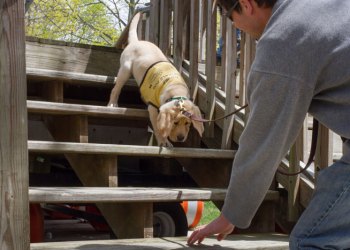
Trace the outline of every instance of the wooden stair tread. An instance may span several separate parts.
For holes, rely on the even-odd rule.
[[[40,101],[35,101],[27,100],[27,108],[28,112],[33,113],[51,114],[60,115],[72,115],[74,114],[103,117],[109,117],[107,116],[128,118],[148,119],[148,110],[130,108],[114,107],[101,106],[87,105],[73,104],[52,102]]]
[[[26,68],[26,74],[28,80],[41,81],[47,81],[60,80],[66,83],[71,84],[91,86],[104,86],[106,87],[114,85],[117,77],[113,76],[109,76],[92,74],[74,72],[54,70],[34,68]],[[135,79],[131,78],[126,82],[125,86],[138,88]]]
[[[93,154],[125,155],[132,156],[148,156],[169,157],[192,158],[228,159],[233,159],[235,155],[236,150],[209,149],[197,148],[182,148],[172,147],[172,148],[153,146],[142,146],[130,145],[110,144],[84,143],[62,142],[40,141],[36,141],[28,140],[28,149],[30,152],[53,153],[70,153]]]
[[[145,202],[168,201],[199,200],[223,200],[226,193],[226,189],[218,189],[172,188],[154,188],[146,187],[148,188],[132,187],[30,187],[29,192],[30,202],[37,202],[60,203],[65,202],[69,203],[102,202]]]
[[[226,189],[218,188],[168,188],[134,187],[29,187],[29,198],[30,202],[37,203],[43,202],[50,203],[78,203],[113,202],[147,202],[168,201],[201,200],[203,201],[214,200],[224,200],[226,193]],[[279,199],[279,192],[270,190],[266,194],[265,199],[270,201]]]
[[[145,249],[143,250],[160,249],[168,250],[173,249],[205,249],[218,250],[227,249],[246,250],[269,249],[288,250],[288,236],[279,234],[252,234],[248,235],[229,235],[226,239],[219,242],[213,237],[207,238],[203,241],[201,245],[196,245],[193,247],[189,247],[186,242],[188,238],[184,237],[158,238],[134,239],[108,240],[78,241],[72,242],[31,243],[31,250],[78,250],[109,250],[113,249],[124,250],[134,250]]]

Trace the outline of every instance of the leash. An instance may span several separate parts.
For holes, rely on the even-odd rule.
[[[299,174],[304,173],[311,165],[314,160],[314,158],[316,151],[317,141],[319,122],[314,117],[313,121],[312,138],[311,144],[310,153],[307,163],[305,167],[299,171],[292,173],[286,172],[280,169],[277,169],[277,172],[283,175],[290,176],[295,176]],[[197,117],[193,114],[185,110],[183,106],[183,101],[187,99],[188,98],[178,97],[172,98],[178,101],[175,104],[175,106],[179,107],[179,108],[183,115],[184,115],[192,120],[200,122],[211,122],[223,119],[235,114],[244,109],[249,105],[247,104],[243,105],[243,106],[236,110],[224,116],[214,119],[210,120],[201,118],[202,117]]]
[[[282,170],[278,169],[277,170],[278,173],[288,176],[294,176],[300,174],[304,172],[310,167],[312,162],[314,161],[314,157],[316,152],[317,141],[319,124],[318,119],[317,121],[314,117],[313,121],[312,136],[312,138],[310,152],[308,160],[306,165],[304,168],[297,172],[291,173],[286,172]],[[308,174],[307,174],[308,176],[310,175]]]
[[[244,109],[249,105],[247,104],[232,112],[224,116],[215,119],[207,120],[209,119],[204,119],[200,117],[197,117],[193,114],[187,111],[183,108],[181,103],[179,103],[180,111],[181,111],[183,115],[191,119],[192,120],[200,122],[212,122],[220,120],[228,117],[235,114]]]

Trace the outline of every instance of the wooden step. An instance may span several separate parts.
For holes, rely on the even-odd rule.
[[[33,250],[98,250],[109,250],[113,249],[124,250],[141,250],[139,249],[147,250],[156,249],[160,250],[162,249],[166,250],[175,249],[205,249],[218,250],[227,249],[246,250],[269,249],[288,250],[288,236],[279,234],[253,234],[249,235],[229,235],[226,239],[219,242],[213,237],[207,238],[203,241],[201,245],[196,245],[192,247],[187,246],[187,237],[161,238],[131,239],[123,240],[99,240],[87,241],[65,242],[37,243],[32,243],[30,249]]]
[[[117,74],[120,63],[120,56],[123,51],[117,49],[112,46],[101,46],[75,43],[45,39],[33,37],[26,37],[26,68],[33,68],[65,71],[101,75],[114,76]]]
[[[196,148],[178,148],[174,147],[170,148],[166,147],[150,146],[123,145],[115,144],[80,143],[64,142],[35,141],[29,140],[28,143],[28,149],[30,152],[51,153],[63,153],[61,154],[69,153],[92,154],[120,155],[137,156],[164,157],[196,158],[225,159],[233,159],[235,155],[236,151],[234,150],[210,149]]]
[[[30,202],[37,203],[43,202],[50,203],[84,203],[107,202],[153,202],[164,201],[168,202],[173,201],[196,200],[223,200],[225,197],[226,189],[219,189],[171,188],[156,188],[124,187],[46,187],[31,187],[29,190],[29,198]]]
[[[216,200],[224,200],[226,193],[226,189],[216,188],[162,188],[140,187],[29,187],[29,201],[35,203],[85,203],[108,202],[175,202],[187,200],[199,200],[203,201]],[[279,193],[276,191],[269,190],[265,196],[265,200],[270,201],[276,201],[279,197]]]
[[[58,115],[84,115],[96,117],[112,117],[119,118],[142,119],[148,119],[148,110],[128,108],[114,107],[87,105],[72,104],[52,102],[38,101],[33,101],[27,100],[27,108],[28,112],[33,113],[47,114]]]
[[[74,72],[62,71],[45,69],[33,68],[26,68],[27,80],[39,81],[43,81],[47,82],[55,80],[62,80],[64,83],[81,85],[92,86],[90,85],[96,86],[94,85],[101,86],[113,86],[117,78],[113,76],[109,76],[90,74]],[[128,86],[137,88],[137,85],[135,79],[129,79],[125,86]]]

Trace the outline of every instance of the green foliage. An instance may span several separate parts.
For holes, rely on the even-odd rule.
[[[96,45],[105,45],[112,46],[116,41],[121,31],[125,24],[121,19],[118,7],[120,1],[114,2],[109,0],[105,2],[101,0],[35,0],[26,14],[26,35],[38,37],[47,39],[60,40],[71,42],[84,43]],[[116,24],[122,22],[123,25]]]
[[[215,206],[213,202],[209,201],[208,201],[204,203],[204,209],[201,220],[200,221],[198,225],[199,226],[204,225],[209,223],[220,215],[220,210]]]

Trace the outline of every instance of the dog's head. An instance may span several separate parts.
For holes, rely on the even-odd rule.
[[[157,126],[160,133],[162,137],[167,138],[174,142],[183,142],[187,139],[188,133],[192,123],[194,127],[198,132],[201,137],[204,130],[203,123],[198,121],[192,120],[181,112],[184,110],[192,114],[196,117],[201,118],[201,113],[199,109],[192,101],[188,100],[183,100],[181,106],[176,104],[177,101],[168,102],[164,104],[160,107],[157,122]]]

